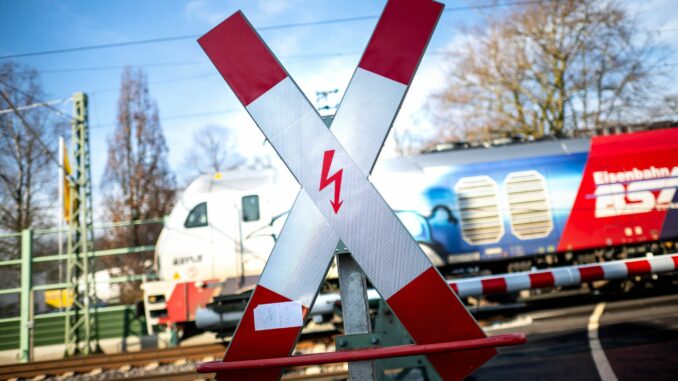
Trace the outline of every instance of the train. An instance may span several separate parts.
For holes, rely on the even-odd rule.
[[[678,237],[678,128],[664,129],[588,138],[549,139],[532,142],[434,152],[379,161],[370,179],[433,264],[449,275],[510,272],[573,263],[582,263],[644,255],[649,251],[659,253],[673,249]],[[156,246],[156,271],[160,280],[144,282],[144,305],[149,330],[180,326],[194,322],[196,310],[210,303],[216,296],[246,294],[256,283],[299,187],[286,170],[241,170],[198,177],[185,191],[169,217]]]

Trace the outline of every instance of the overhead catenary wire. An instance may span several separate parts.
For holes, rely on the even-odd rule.
[[[75,120],[74,116],[63,111],[58,108],[54,107],[50,102],[41,101],[35,102],[41,104],[45,107],[53,111],[58,115],[70,121]],[[0,80],[0,84],[12,90],[22,94],[29,97],[34,97],[25,91],[18,88],[14,86],[10,85],[5,82]],[[70,101],[70,98],[65,100],[66,101]],[[17,111],[19,109],[14,109]]]
[[[41,146],[47,155],[49,159],[53,161],[57,164],[58,168],[63,169],[63,164],[54,155],[47,145],[25,119],[11,101],[4,91],[0,90],[0,97],[9,105],[11,109],[20,121],[22,125],[37,141]],[[46,102],[40,102],[44,105],[57,111],[58,115],[65,117],[71,121],[75,119],[74,117],[59,110]],[[29,95],[25,91],[21,90],[2,81],[0,81],[1,84],[25,95]],[[73,181],[72,177],[68,174],[68,178]]]
[[[35,108],[39,108],[53,105],[56,104],[63,103],[67,100],[60,99],[56,99],[58,100],[53,100],[42,102],[35,103],[27,105],[21,106],[19,106],[14,109],[8,109],[0,110],[0,114],[12,113],[16,111],[22,111],[31,109]]]
[[[219,115],[231,113],[244,112],[246,109],[237,109],[229,109],[209,111],[183,114],[173,115],[165,117],[161,117],[160,120],[163,121],[179,119],[184,119],[205,116]],[[116,126],[118,123],[101,123],[90,127],[90,129],[101,129],[107,127]]]
[[[144,68],[166,67],[181,66],[209,66],[209,61],[195,61],[191,62],[181,61],[176,62],[147,63],[135,64],[116,65],[81,67],[73,67],[45,69],[39,69],[39,74],[73,73],[78,73],[88,71],[110,71],[123,69],[130,66]],[[361,54],[361,52],[324,52],[322,53],[313,53],[289,55],[282,55],[277,58],[284,59],[313,59],[346,56],[352,56]]]
[[[62,73],[90,71],[95,71],[118,70],[131,65],[107,65],[105,66],[82,67],[62,68],[56,68],[39,70],[39,74]],[[164,62],[146,63],[132,66],[148,68],[163,67],[186,66],[199,65],[204,65],[206,62],[196,61],[177,61],[175,62]]]
[[[201,35],[195,34],[184,35],[172,36],[149,39],[100,44],[68,48],[39,51],[22,53],[0,56],[0,59],[10,59],[44,55],[58,54],[109,48],[169,42],[184,40],[195,39]],[[377,19],[380,15],[366,15],[364,16],[358,16],[311,21],[258,27],[257,30],[262,31],[324,25]],[[449,7],[442,12],[447,13],[475,10],[539,4],[541,3],[556,2],[561,0],[520,0],[516,1],[498,3],[494,2],[465,6]]]
[[[274,25],[261,27],[260,30],[270,30],[348,22],[379,18],[378,15],[359,16],[312,21],[308,22]],[[547,2],[560,1],[556,0],[541,1],[537,0],[512,1],[511,2],[478,4],[466,6],[448,7],[444,10],[445,13],[472,10],[536,4]],[[182,36],[174,36],[163,38],[134,41],[120,43],[95,45],[86,47],[72,48],[84,50],[120,46],[127,44],[151,43],[169,41],[178,39],[199,37],[197,35],[186,35]],[[307,59],[359,55],[361,52],[330,52],[328,53],[312,53],[286,56],[280,57],[289,59],[302,58]],[[164,120],[181,119],[190,117],[214,115],[237,112],[243,110],[218,110],[177,115],[160,118]],[[72,72],[120,69],[125,66],[100,66],[98,67],[68,68],[47,69],[42,72]],[[210,74],[194,75],[185,77],[164,79],[159,81],[150,82],[151,85],[157,84],[172,83],[193,79],[214,77],[216,73]],[[152,67],[161,67],[185,65],[198,65],[207,63],[198,61],[180,61],[176,62],[165,62],[144,64],[141,66]],[[54,107],[48,107],[60,115],[72,121],[72,116]],[[115,91],[119,89],[109,89],[86,91],[91,94]],[[437,50],[427,53],[431,55],[440,55],[448,53],[442,50]],[[60,52],[56,51],[28,53],[29,55],[50,54]],[[97,124],[92,128],[101,128],[105,126],[113,125],[113,123]],[[665,28],[657,31],[671,31],[678,30],[678,28]],[[0,114],[14,111],[10,109],[6,110],[0,110]],[[667,63],[663,66],[676,66],[676,63]],[[45,106],[52,106],[52,101],[47,101]],[[17,107],[18,111],[30,105]],[[21,90],[8,86],[14,90],[21,92]],[[16,56],[6,56],[1,58],[11,58]]]
[[[10,107],[12,109],[24,128],[31,134],[42,147],[45,152],[51,160],[55,162],[61,168],[61,164],[54,154],[35,131],[16,108],[13,103],[5,93],[4,91],[0,90],[0,96]],[[0,82],[4,85],[6,85],[2,82]]]

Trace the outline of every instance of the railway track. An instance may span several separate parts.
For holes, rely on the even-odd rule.
[[[57,376],[69,373],[85,373],[100,369],[104,370],[119,369],[127,366],[132,367],[148,366],[155,363],[159,365],[172,364],[178,361],[201,361],[208,358],[220,358],[224,352],[224,346],[217,344],[192,346],[156,350],[151,350],[113,354],[81,356],[57,360],[25,363],[0,366],[0,379],[21,378],[31,378],[42,375],[49,376]]]
[[[46,378],[57,377],[61,379],[81,375],[95,377],[104,372],[112,372],[104,378],[109,379],[142,380],[162,380],[177,381],[203,379],[212,379],[214,374],[198,374],[195,370],[195,362],[209,361],[223,357],[225,346],[218,344],[207,345],[179,347],[170,349],[152,350],[114,354],[84,356],[48,361],[41,361],[0,366],[0,380]],[[347,373],[343,371],[333,371],[320,374],[306,375],[289,375],[282,378],[287,381],[302,380],[332,381],[347,379]],[[300,343],[302,347],[311,345],[308,343]],[[159,369],[164,366],[170,369]]]
[[[87,379],[95,380],[97,373],[108,372],[106,379],[149,380],[189,380],[214,378],[212,374],[199,374],[195,372],[195,363],[217,359],[223,356],[225,349],[224,345],[218,344],[205,345],[104,355],[96,355],[0,366],[0,380],[42,378],[87,375],[93,376]],[[558,306],[572,306],[584,303],[642,298],[674,293],[678,280],[672,278],[670,283],[655,286],[649,289],[641,287],[630,291],[609,293],[587,290],[569,290],[521,298],[514,303],[480,307],[470,307],[469,310],[485,325],[523,313]],[[327,347],[332,346],[332,337],[337,331],[324,331],[302,337],[296,349],[301,352],[313,352],[314,346],[321,342]],[[348,378],[345,371],[330,367],[321,374],[311,375],[286,375],[283,379],[288,381],[297,380],[344,380]]]
[[[213,379],[214,375],[212,374],[208,374],[204,375],[198,374],[194,371],[187,371],[169,374],[155,374],[129,378],[125,380],[148,381],[160,380],[175,381],[192,381],[198,379]],[[348,380],[348,371],[336,371],[319,374],[287,376],[282,377],[282,381],[341,381]]]

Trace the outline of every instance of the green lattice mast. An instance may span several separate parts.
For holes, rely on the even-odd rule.
[[[92,197],[87,100],[86,93],[75,93],[73,97],[74,107],[74,118],[72,124],[72,139],[71,143],[74,160],[71,188],[71,214],[68,223],[67,260],[67,284],[73,295],[73,303],[67,304],[65,323],[65,347],[66,355],[88,354],[99,350],[98,333],[96,318],[96,305],[95,270],[92,259],[94,239],[93,228]]]

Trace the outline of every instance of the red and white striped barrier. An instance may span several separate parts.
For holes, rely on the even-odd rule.
[[[479,296],[533,289],[577,285],[583,283],[601,280],[615,280],[628,278],[633,276],[678,271],[678,254],[656,256],[642,259],[633,259],[613,261],[597,264],[571,266],[540,271],[530,271],[497,276],[479,277],[450,282],[451,287],[461,297]]]
[[[642,259],[633,259],[558,268],[540,271],[515,273],[484,277],[477,277],[454,281],[448,281],[453,290],[461,297],[473,297],[532,289],[577,285],[582,283],[603,280],[617,280],[639,275],[655,274],[678,271],[678,254],[669,254]],[[220,314],[204,308],[198,310],[196,320],[200,329],[218,329],[222,322],[234,323],[240,320],[242,313],[232,312]],[[310,316],[330,315],[334,312],[335,304],[341,301],[339,293],[326,293],[318,296],[310,312]],[[369,301],[375,301],[381,298],[375,289],[368,289],[367,294]]]

